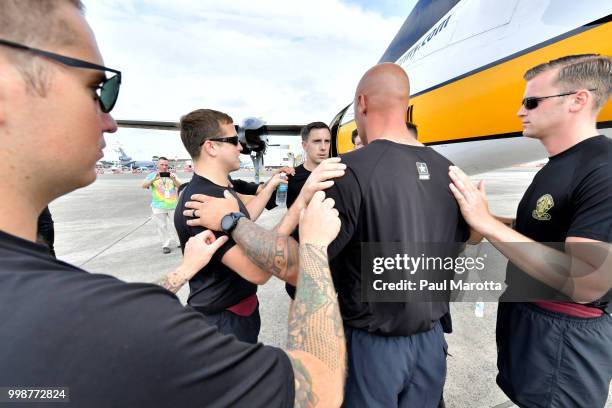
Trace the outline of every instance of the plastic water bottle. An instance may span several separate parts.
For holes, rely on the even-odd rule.
[[[478,301],[475,303],[475,307],[474,312],[476,317],[481,318],[484,316],[484,302],[480,301]]]
[[[286,207],[288,185],[284,183],[282,183],[278,185],[276,195],[276,200],[275,202],[277,206],[282,207]],[[281,175],[282,179],[286,179],[286,174],[285,176],[283,172]]]

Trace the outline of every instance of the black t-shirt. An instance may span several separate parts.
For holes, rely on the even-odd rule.
[[[295,167],[295,175],[287,175],[288,186],[287,193],[287,197],[286,204],[287,208],[291,207],[299,195],[301,190],[307,179],[310,176],[311,172],[305,168],[303,164]],[[267,209],[270,210],[276,207],[276,190],[272,195],[266,206]],[[297,241],[297,228],[292,235]]]
[[[244,299],[257,292],[257,286],[241,277],[241,276],[225,265],[221,261],[226,252],[234,246],[235,242],[230,238],[213,256],[210,262],[189,281],[190,293],[188,299],[188,304],[204,312],[217,313],[237,304]],[[225,190],[233,191],[234,190],[216,184],[205,178],[194,173],[192,180],[179,198],[177,208],[182,211],[175,211],[174,223],[183,249],[189,238],[205,230],[204,228],[187,226],[186,221],[190,218],[183,215],[182,210],[186,201],[194,194],[204,194],[209,196],[222,198]],[[240,211],[249,217],[249,213],[243,203],[238,199]],[[214,232],[217,237],[222,234]]]
[[[589,138],[558,154],[549,158],[548,163],[537,173],[518,206],[516,224],[516,231],[538,242],[549,243],[562,243],[570,236],[581,237],[606,242],[612,242],[612,140],[602,135]],[[509,262],[507,272],[507,282],[509,287],[503,299],[522,300],[536,299],[553,300],[570,300],[565,296],[523,272],[513,264]],[[558,250],[563,250],[563,244],[556,246]]]
[[[255,407],[293,406],[294,394],[293,372],[287,355],[281,349],[239,342],[233,336],[224,336],[207,324],[201,314],[183,306],[173,294],[156,285],[141,283],[126,283],[107,275],[89,273],[49,256],[45,247],[0,231],[0,387],[69,387],[70,406],[81,407]],[[63,407],[67,404],[46,403],[41,405]]]
[[[37,224],[37,228],[38,238],[39,242],[44,244],[48,246],[50,254],[55,257],[56,256],[54,248],[54,222],[52,216],[48,207],[46,207],[39,216]]]
[[[235,180],[230,177],[228,178],[233,186],[233,190],[240,194],[247,195],[256,195],[260,184],[252,182],[248,182],[240,179]]]
[[[450,181],[448,169],[451,162],[429,147],[410,146],[385,140],[377,140],[360,149],[342,155],[342,162],[348,166],[344,176],[334,180],[336,184],[326,191],[326,195],[334,199],[342,224],[339,235],[328,248],[331,269],[344,321],[349,326],[377,334],[406,336],[431,329],[438,320],[449,312],[448,302],[396,303],[361,303],[361,242],[439,243],[465,242],[469,235],[469,229],[449,188]],[[424,178],[427,171],[429,179]]]
[[[287,205],[287,208],[291,207],[299,195],[301,190],[309,176],[310,176],[311,172],[305,168],[303,164],[295,167],[295,176],[288,175]]]
[[[303,164],[295,168],[295,176],[288,175],[287,205],[287,208],[291,207],[299,195],[303,186],[310,175],[312,173],[305,168]],[[285,283],[285,287],[288,294],[292,299],[295,299],[296,287],[288,283]],[[299,242],[299,227],[296,228],[291,235],[295,240]]]

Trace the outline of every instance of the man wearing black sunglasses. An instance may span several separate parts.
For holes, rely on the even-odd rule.
[[[116,132],[117,125],[109,113],[116,102],[120,81],[120,71],[105,68],[90,28],[84,18],[80,0],[1,0],[0,7],[0,172],[5,173],[5,194],[0,202],[0,404],[16,399],[31,402],[69,402],[70,406],[91,408],[115,406],[174,407],[228,406],[235,407],[285,407],[324,404],[332,407],[340,405],[344,368],[344,337],[325,253],[314,245],[325,246],[338,233],[339,221],[321,192],[305,211],[305,220],[323,216],[326,222],[303,229],[311,255],[302,255],[301,272],[313,285],[305,287],[301,312],[287,351],[265,346],[242,343],[205,323],[200,314],[182,306],[174,295],[157,285],[123,282],[106,274],[91,274],[50,256],[46,247],[35,243],[38,214],[54,199],[95,181],[95,164],[102,156],[105,132]],[[193,238],[185,248],[190,260],[166,280],[164,286],[174,290],[185,277],[198,270],[223,239],[193,246]],[[237,147],[215,140],[224,147]],[[194,258],[194,247],[202,252]]]
[[[244,252],[233,240],[229,240],[215,255],[210,263],[190,281],[190,294],[187,303],[196,310],[202,313],[210,324],[217,326],[222,333],[235,335],[239,340],[256,344],[260,328],[260,320],[257,295],[257,285],[265,284],[272,275],[271,271],[261,267],[250,261]],[[193,194],[203,194],[215,197],[223,197],[225,191],[235,192],[230,186],[229,173],[240,168],[240,153],[242,149],[231,117],[224,113],[209,109],[199,109],[181,117],[181,138],[185,147],[194,161],[194,176],[180,197],[177,208],[182,208]],[[275,175],[256,196],[246,203],[241,199],[238,200],[240,214],[254,221],[259,216],[278,185],[283,182],[280,175]],[[181,244],[202,231],[202,227],[190,227],[186,221],[193,218],[193,212],[186,216],[177,210],[174,222]],[[285,279],[294,282],[297,274],[297,265],[294,261],[287,272]]]
[[[518,113],[523,125],[523,136],[539,139],[550,155],[548,163],[537,173],[519,205],[512,229],[489,213],[483,183],[476,188],[460,169],[451,166],[452,190],[468,224],[486,238],[509,259],[506,280],[508,287],[499,302],[497,324],[498,370],[497,383],[513,402],[520,406],[604,407],[612,375],[612,290],[612,140],[600,134],[596,126],[598,114],[607,102],[612,91],[612,57],[589,54],[563,57],[537,66],[527,71],[524,77],[527,82],[524,99]]]

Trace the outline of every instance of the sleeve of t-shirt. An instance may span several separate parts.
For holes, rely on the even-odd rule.
[[[327,197],[333,198],[335,202],[335,207],[338,211],[341,222],[340,232],[334,241],[328,246],[328,256],[330,261],[334,259],[342,250],[348,244],[356,230],[361,203],[361,189],[354,173],[348,168],[343,177],[334,180],[334,185],[325,191]]]
[[[264,207],[268,210],[271,210],[277,207],[276,202],[276,191],[278,190],[275,190],[272,194],[270,198],[266,204],[266,207]]]
[[[231,182],[233,186],[233,190],[240,194],[247,195],[256,195],[259,184],[238,179],[234,180],[232,178]]]
[[[201,314],[188,307],[183,307],[175,296],[155,285],[122,283],[122,287],[108,288],[100,287],[95,293],[106,298],[101,302],[108,306],[102,310],[93,310],[88,315],[94,322],[87,323],[96,334],[92,341],[101,348],[105,357],[91,355],[88,359],[93,366],[105,365],[109,367],[117,366],[112,378],[86,377],[88,381],[104,380],[104,388],[109,388],[109,393],[114,390],[132,401],[121,401],[127,406],[166,406],[170,407],[205,406],[233,407],[242,406],[275,407],[292,407],[294,402],[294,380],[293,371],[287,354],[280,349],[259,344],[254,345],[238,341],[235,337],[221,334],[214,327],[207,324]]]
[[[583,178],[576,188],[573,193],[573,215],[567,236],[581,237],[606,242],[612,242],[612,165],[606,164],[598,167]]]
[[[146,177],[146,181],[148,182],[152,181],[155,177],[157,173],[155,172],[151,172],[153,173],[149,173]]]
[[[227,251],[237,244],[229,235],[228,240],[213,254],[213,258],[220,262]],[[195,235],[206,230],[207,229],[200,226],[189,226],[191,236]],[[213,190],[205,188],[198,192],[205,195],[218,196],[220,194],[214,194]],[[223,232],[211,230],[216,238],[226,235],[228,235]]]

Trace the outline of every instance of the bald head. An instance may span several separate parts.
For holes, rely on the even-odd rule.
[[[382,63],[373,67],[366,72],[359,83],[355,94],[354,105],[355,119],[360,137],[363,143],[367,144],[375,139],[384,138],[396,140],[402,139],[409,143],[417,143],[416,139],[406,130],[406,116],[409,100],[410,89],[408,76],[402,67],[393,63]]]
[[[410,92],[409,79],[403,68],[396,64],[392,63],[382,63],[373,67],[366,72],[358,84],[356,92],[356,99],[360,95],[364,95],[368,101],[368,108],[370,111],[375,110],[387,111],[392,110],[397,110],[405,113],[408,107],[408,101]]]

